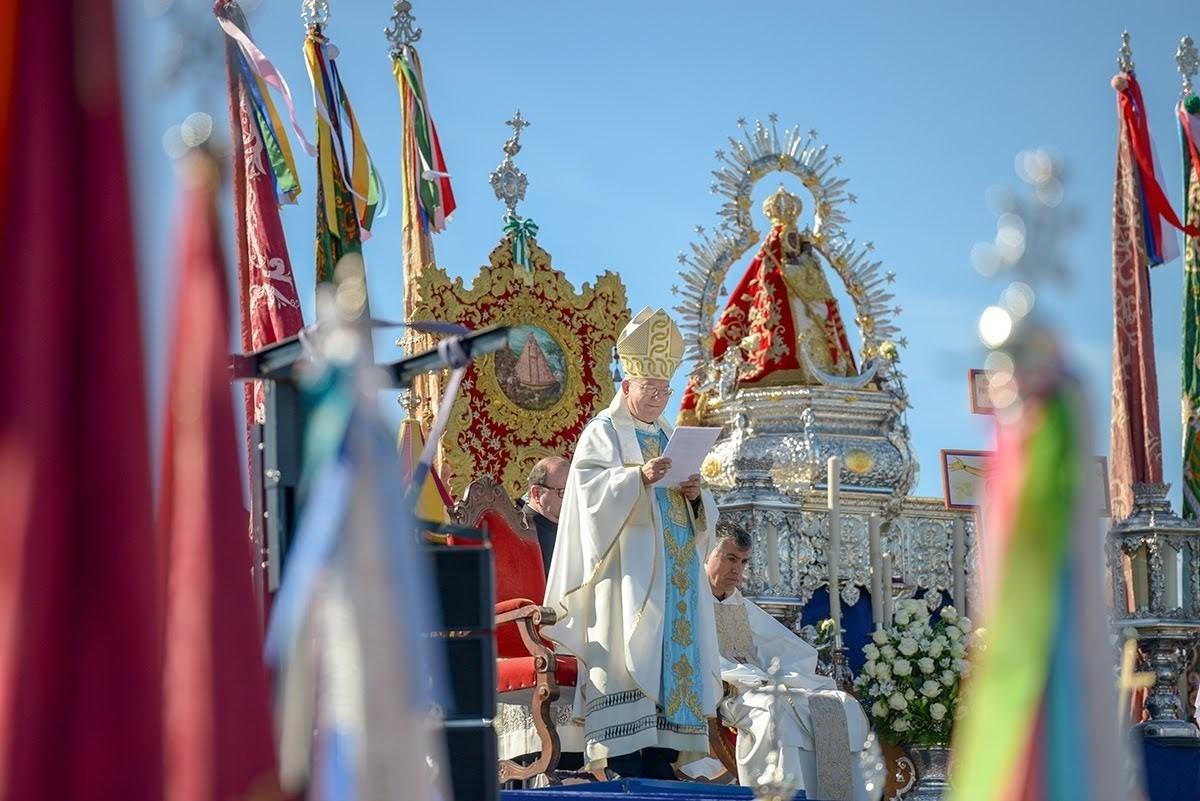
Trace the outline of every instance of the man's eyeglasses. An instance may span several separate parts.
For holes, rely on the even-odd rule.
[[[653,388],[644,383],[639,382],[638,385],[641,393],[649,398],[657,400],[669,398],[673,394],[673,390],[669,387],[663,388]]]
[[[557,495],[559,499],[562,499],[565,493],[565,487],[557,488],[542,484],[536,485]]]

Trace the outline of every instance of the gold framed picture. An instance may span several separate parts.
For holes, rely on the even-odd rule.
[[[968,377],[970,408],[972,414],[990,415],[995,413],[995,407],[992,402],[990,391],[990,376],[988,370],[972,368],[968,370]]]
[[[987,476],[993,452],[974,450],[956,450],[942,449],[940,458],[943,482],[944,504],[947,509],[973,509],[979,507],[984,497]]]

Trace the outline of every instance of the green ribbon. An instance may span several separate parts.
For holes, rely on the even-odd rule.
[[[506,235],[512,234],[513,240],[513,257],[514,263],[527,269],[531,269],[528,245],[528,238],[535,238],[538,232],[538,225],[531,219],[523,219],[509,214],[505,218],[505,225],[503,230]]]

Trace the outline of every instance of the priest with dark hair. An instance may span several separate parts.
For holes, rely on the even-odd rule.
[[[555,546],[560,512],[570,463],[567,459],[557,456],[541,458],[534,466],[529,474],[527,499],[522,506],[522,513],[536,531],[542,556],[544,569],[548,573]]]

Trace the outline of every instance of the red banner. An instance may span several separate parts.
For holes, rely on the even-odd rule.
[[[1118,520],[1128,515],[1132,505],[1132,484],[1162,481],[1162,450],[1151,310],[1149,263],[1142,224],[1142,208],[1131,122],[1126,115],[1121,115],[1114,195],[1113,232],[1113,301],[1114,323],[1113,380],[1111,418],[1111,477],[1112,517]]]
[[[6,24],[13,22],[11,63],[18,67],[0,141],[6,143],[3,230],[7,268],[0,300],[0,502],[0,799],[154,799],[162,797],[162,625],[157,548],[153,534],[150,466],[140,313],[113,0],[43,0],[0,15]]]
[[[217,211],[219,165],[208,154],[192,153],[183,171],[184,193],[177,230],[178,289],[177,316],[170,367],[158,519],[166,566],[166,621],[164,709],[168,801],[196,801],[245,797],[277,788],[268,684],[262,660],[262,631],[245,550],[245,522],[238,468],[238,435],[230,402],[227,286]]]

